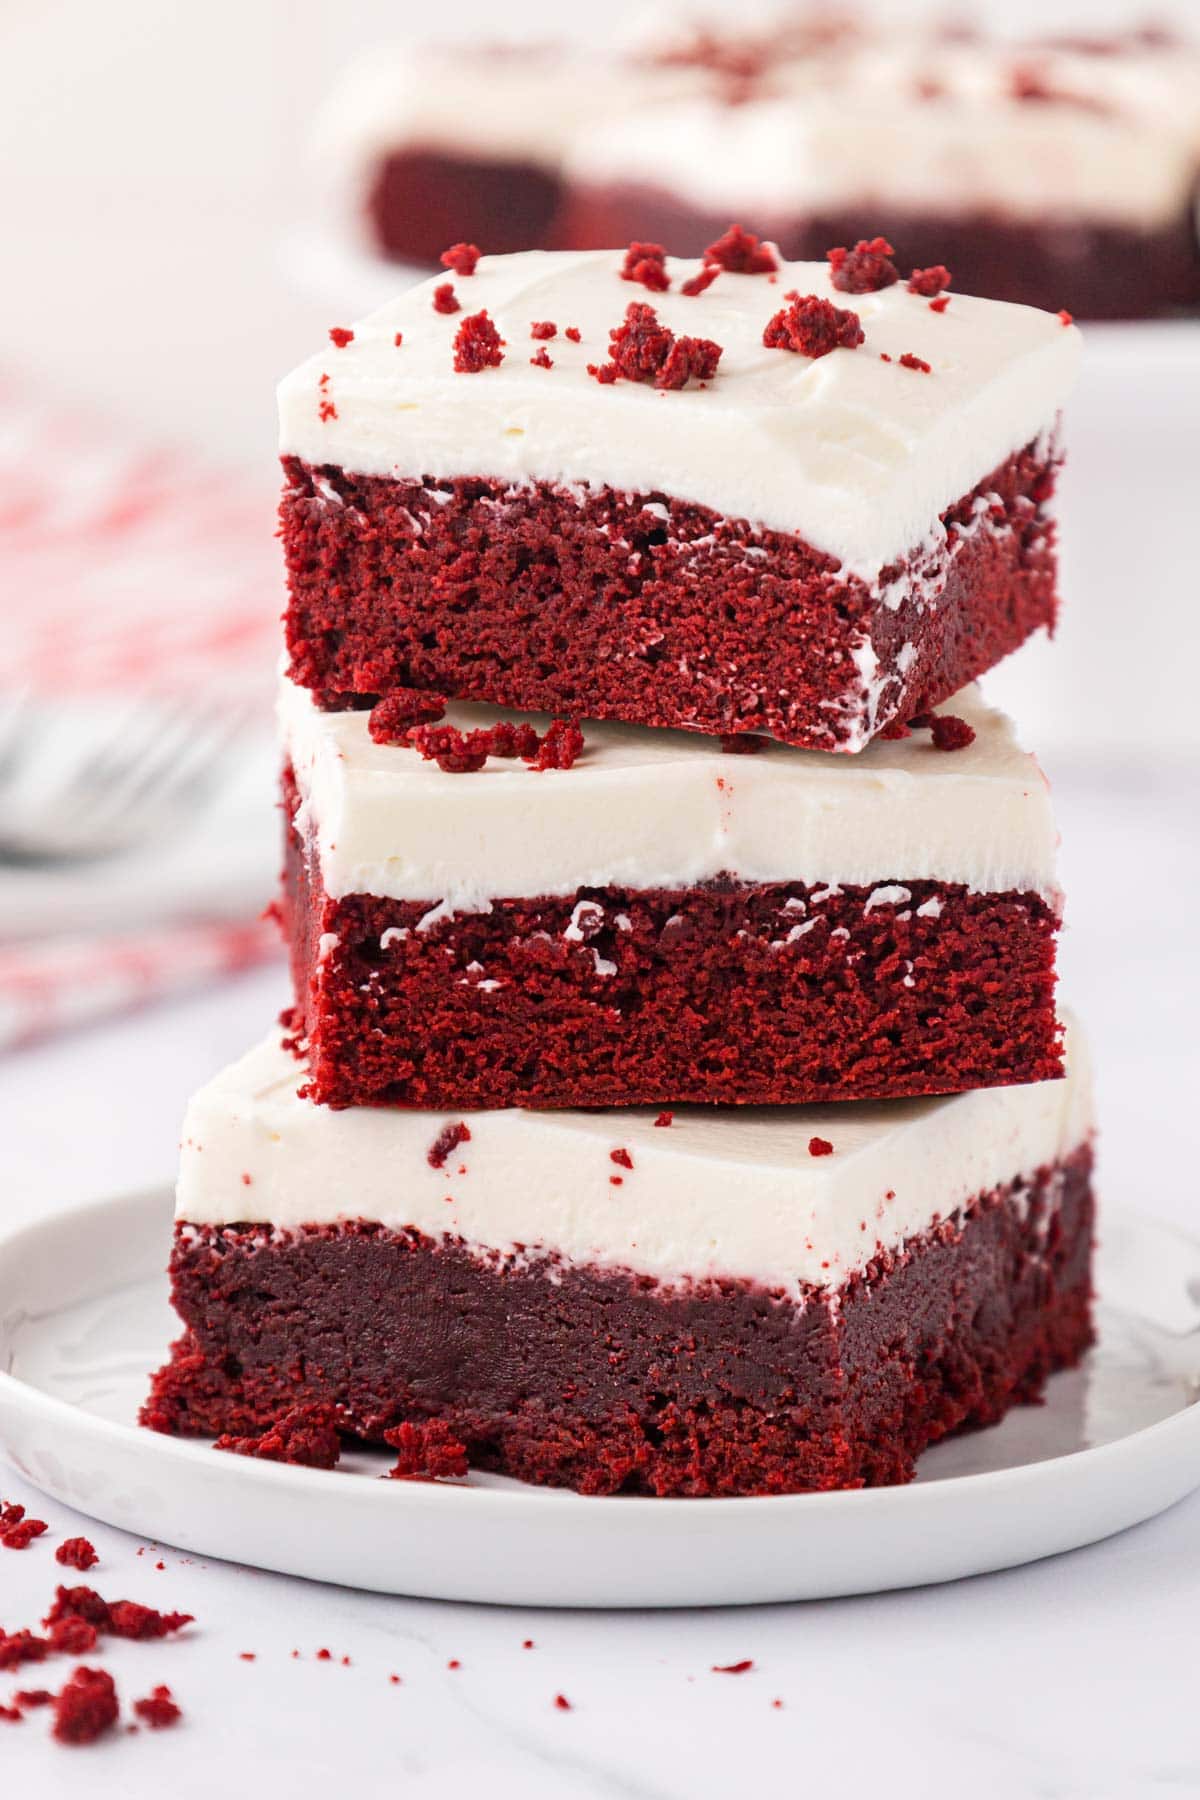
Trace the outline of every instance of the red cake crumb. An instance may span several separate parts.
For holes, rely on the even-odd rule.
[[[368,724],[369,734],[374,742],[382,744],[403,744],[407,742],[408,727],[421,723],[432,723],[443,717],[447,702],[442,695],[410,688],[399,688],[392,691],[372,708]]]
[[[79,1666],[55,1700],[53,1735],[61,1743],[82,1744],[94,1741],[115,1724],[120,1713],[113,1679],[106,1671]]]
[[[250,1662],[256,1661],[256,1653],[243,1651],[239,1653],[239,1659]]]
[[[557,325],[552,321],[536,321],[531,323],[531,337],[536,340],[546,340],[554,338],[557,334]]]
[[[547,369],[552,369],[554,364],[543,344],[530,360],[531,365]]]
[[[55,1558],[59,1564],[84,1571],[96,1564],[99,1559],[94,1547],[89,1540],[81,1536],[65,1539],[56,1549]]]
[[[934,717],[930,726],[931,736],[934,747],[940,751],[951,752],[967,747],[975,740],[976,732],[966,721],[954,715],[939,714]]]
[[[327,1661],[332,1661],[332,1653],[330,1649],[326,1647],[318,1648],[316,1655],[316,1660]]]
[[[619,379],[652,384],[661,389],[681,389],[691,378],[706,382],[714,375],[723,349],[712,341],[683,336],[679,338],[660,322],[652,308],[644,303],[633,302],[627,307],[623,323],[610,332],[610,361],[604,365],[588,365],[588,372],[605,385]]]
[[[403,333],[399,331],[395,333],[393,342],[395,347],[401,347],[403,343]]]
[[[619,1166],[631,1171],[634,1166],[632,1158],[628,1150],[622,1147],[610,1152],[610,1160]]]
[[[388,1678],[390,1683],[394,1685],[402,1685],[402,1679],[398,1673],[390,1673]]]
[[[318,408],[319,421],[325,423],[337,418],[338,414],[336,406],[333,402],[326,399],[321,401]]]
[[[461,1669],[461,1660],[454,1658],[447,1661],[447,1670],[457,1670]]]
[[[678,390],[683,388],[691,378],[702,386],[714,377],[722,354],[722,347],[712,340],[680,335],[675,340],[655,380],[655,387],[664,390]]]
[[[662,1128],[669,1128],[673,1123],[674,1116],[672,1112],[664,1110],[658,1114],[654,1121],[655,1127]]]
[[[522,1644],[522,1648],[528,1650],[532,1649],[535,1647],[533,1639],[525,1639]]]
[[[944,313],[948,307],[951,297],[947,294],[942,294],[928,302],[929,309],[939,314]]]
[[[48,1527],[45,1521],[27,1517],[23,1517],[10,1524],[0,1526],[0,1544],[9,1549],[18,1550],[25,1550],[32,1541],[46,1532]]]
[[[1070,327],[1074,322],[1074,318],[1072,314],[1064,308],[1058,312],[1057,316],[1064,327]]]
[[[462,732],[453,726],[419,725],[408,731],[406,741],[426,760],[434,760],[444,772],[458,773],[477,772],[486,764],[490,747],[490,731]]]
[[[150,1695],[133,1702],[133,1712],[152,1729],[161,1729],[175,1725],[182,1716],[181,1709],[174,1700],[168,1686],[160,1684],[153,1688]]]
[[[811,1157],[820,1157],[829,1155],[833,1153],[833,1144],[817,1135],[809,1139],[808,1150]]]
[[[19,1690],[13,1697],[13,1705],[22,1710],[32,1710],[52,1703],[56,1695],[49,1689],[34,1689],[32,1690]]]
[[[651,291],[664,292],[670,287],[670,279],[665,269],[665,250],[662,245],[636,242],[629,244],[620,272],[621,279],[639,283]]]
[[[767,348],[777,348],[817,359],[839,348],[853,349],[862,344],[865,335],[858,315],[852,311],[837,308],[830,302],[815,295],[803,296],[790,297],[790,304],[774,315],[764,330],[762,341]]]
[[[39,1662],[44,1660],[54,1646],[50,1639],[39,1637],[25,1628],[12,1633],[6,1633],[0,1630],[0,1671],[18,1667],[27,1662]]]
[[[0,1529],[19,1523],[25,1516],[25,1509],[21,1504],[10,1502],[0,1502]]]
[[[436,1419],[405,1421],[398,1426],[382,1434],[384,1441],[399,1451],[397,1462],[388,1473],[390,1479],[439,1478],[462,1478],[468,1473],[469,1463],[466,1448],[443,1421]]]
[[[447,315],[456,313],[461,310],[461,305],[455,294],[453,286],[450,282],[440,283],[434,290],[432,298],[432,305],[435,312]]]
[[[88,1586],[67,1587],[59,1585],[51,1609],[41,1623],[51,1631],[52,1643],[55,1628],[62,1624],[82,1621],[98,1631],[138,1641],[161,1638],[192,1622],[193,1615],[178,1612],[164,1613],[128,1600],[109,1602]]]
[[[337,1428],[337,1409],[327,1404],[297,1406],[285,1413],[263,1433],[249,1436],[221,1435],[215,1440],[214,1449],[245,1456],[293,1465],[331,1470],[336,1466],[341,1454],[341,1441]]]
[[[719,741],[723,753],[735,755],[747,755],[759,753],[767,748],[767,739],[759,735],[750,733],[734,733],[732,734],[722,734]]]
[[[351,328],[335,327],[329,330],[329,338],[336,347],[341,348],[345,347],[354,340],[355,333]]]
[[[951,286],[952,278],[950,271],[944,265],[939,264],[920,269],[913,269],[907,284],[908,292],[925,297],[932,297],[940,294]]]
[[[564,335],[571,341],[577,343],[581,342],[581,334],[578,328],[573,326],[569,326],[565,328]]]
[[[564,1694],[559,1693],[554,1696],[554,1705],[556,1709],[564,1711],[572,1710],[572,1704]]]
[[[762,242],[753,234],[746,231],[738,224],[732,224],[722,236],[706,248],[703,254],[704,263],[734,273],[748,274],[771,273],[778,268],[778,260],[771,246]]]
[[[680,293],[689,297],[698,296],[707,290],[723,271],[718,263],[705,263],[697,273],[681,285]]]
[[[782,1699],[778,1698],[774,1698],[771,1702],[772,1709],[782,1709],[783,1705]]]
[[[883,290],[899,281],[899,271],[891,260],[894,253],[893,246],[881,235],[870,240],[859,239],[851,250],[840,246],[826,251],[827,259],[830,265],[832,285],[839,291],[858,294]]]
[[[66,1617],[57,1620],[49,1626],[49,1645],[54,1652],[74,1656],[85,1654],[94,1649],[99,1633],[95,1624],[81,1617]]]
[[[18,1708],[0,1705],[0,1722],[9,1722],[16,1723],[23,1722],[23,1715]]]
[[[898,359],[899,366],[912,370],[927,373],[932,372],[930,363],[911,352],[905,352]]]
[[[434,1141],[427,1154],[427,1161],[432,1168],[441,1170],[450,1155],[460,1144],[471,1140],[471,1130],[463,1120],[445,1125]]]
[[[475,244],[457,243],[442,253],[440,259],[441,264],[460,276],[469,277],[474,274],[481,252]]]
[[[530,766],[537,771],[556,770],[568,770],[573,767],[584,746],[583,732],[576,722],[555,719],[543,737],[535,759]]]
[[[504,342],[485,309],[463,320],[454,339],[454,368],[456,372],[481,372],[490,367],[498,367],[503,361]]]
[[[747,1672],[755,1667],[752,1659],[747,1658],[727,1665],[712,1665],[712,1672],[736,1674]]]

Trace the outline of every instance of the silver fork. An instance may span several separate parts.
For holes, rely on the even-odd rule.
[[[50,729],[27,696],[17,696],[0,709],[0,866],[46,866],[89,862],[122,854],[185,826],[218,781],[230,748],[249,720],[251,703],[177,702],[138,700],[62,759],[50,754]]]

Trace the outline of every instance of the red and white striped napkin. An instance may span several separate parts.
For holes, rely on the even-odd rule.
[[[207,465],[190,453],[143,442],[43,397],[0,370],[0,682],[3,692],[62,708],[101,696],[197,694],[232,698],[261,693],[264,719],[269,715],[272,672],[278,653],[281,574],[268,489]],[[104,876],[82,872],[78,923],[52,936],[0,942],[0,1049],[171,993],[277,954],[277,935],[257,917],[270,891],[244,894],[244,918],[202,896],[194,909],[176,905],[173,917],[89,931],[88,886]],[[54,877],[60,903],[63,876]]]

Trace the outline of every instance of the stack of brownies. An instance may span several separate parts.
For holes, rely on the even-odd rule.
[[[288,663],[279,698],[288,848],[282,909],[296,997],[279,1030],[194,1098],[185,1128],[171,1276],[184,1331],[143,1412],[146,1424],[287,1452],[288,1425],[322,1417],[344,1435],[407,1445],[410,1473],[464,1465],[595,1493],[757,1494],[905,1481],[926,1444],[1033,1397],[1090,1343],[1091,1119],[1084,1046],[1055,1013],[1056,834],[1044,777],[969,683],[1055,616],[1055,429],[1080,348],[1070,318],[957,294],[946,268],[905,269],[881,238],[798,264],[734,226],[698,259],[678,262],[656,247],[489,257],[455,245],[444,273],[331,340],[281,385]]]

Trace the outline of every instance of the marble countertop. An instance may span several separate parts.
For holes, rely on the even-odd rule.
[[[50,1744],[44,1713],[0,1730],[5,1786],[49,1800],[86,1786],[91,1796],[249,1794],[265,1774],[296,1799],[336,1789],[455,1796],[479,1789],[529,1800],[697,1800],[763,1777],[841,1795],[885,1789],[892,1798],[1096,1800],[1200,1790],[1194,1692],[1195,1620],[1200,1610],[1200,1497],[1111,1542],[1014,1572],[874,1598],[728,1611],[605,1614],[496,1609],[376,1597],[186,1557],[70,1516],[2,1470],[0,1490],[49,1520],[53,1537],[84,1530],[100,1549],[99,1590],[194,1612],[198,1623],[175,1642],[115,1645],[104,1657],[127,1700],[166,1680],[186,1712],[177,1732],[124,1737],[74,1753]],[[1195,1209],[1191,1096],[1199,1074],[1193,1029],[1200,979],[1189,910],[1200,869],[1200,847],[1179,829],[1197,772],[1124,769],[1107,773],[1057,770],[1070,924],[1064,944],[1065,987],[1092,1030],[1099,1066],[1103,1191],[1186,1225]],[[283,1001],[282,969],[254,974],[187,1002],[46,1044],[0,1071],[0,1212],[13,1219],[170,1177],[185,1094],[257,1034]],[[59,1573],[48,1542],[0,1555],[0,1618],[10,1629],[37,1620]],[[712,1669],[746,1657],[755,1667],[739,1677]]]

